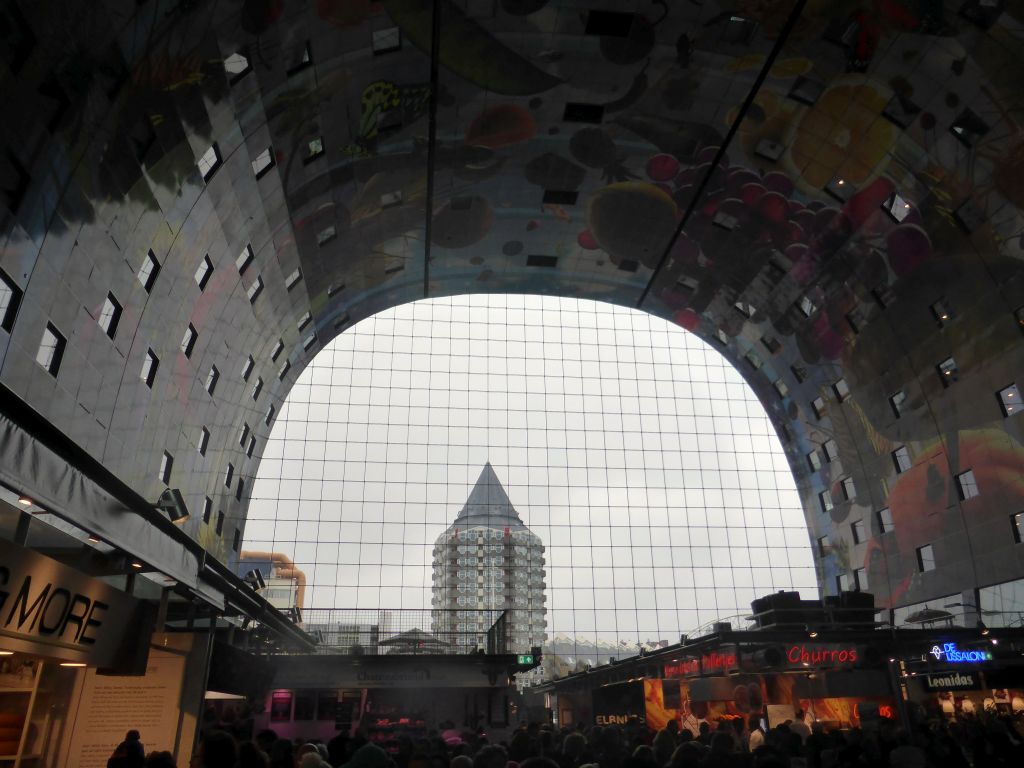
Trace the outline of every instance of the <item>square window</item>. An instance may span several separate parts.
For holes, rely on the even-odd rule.
[[[222,511],[218,511],[216,523],[215,530],[216,535],[221,535],[223,530],[223,526],[225,521],[225,516]]]
[[[728,345],[730,339],[722,329],[718,329],[713,339],[717,341],[724,346]]]
[[[159,479],[165,484],[169,484],[173,465],[173,458],[169,452],[164,451],[161,458],[159,473]]]
[[[975,477],[972,470],[969,469],[955,476],[960,500],[966,500],[980,495],[980,491]]]
[[[828,439],[822,446],[826,461],[830,463],[838,458],[839,452],[838,445],[834,439]]]
[[[302,279],[302,273],[300,269],[296,268],[293,272],[288,275],[285,282],[287,290],[290,290],[296,286]]]
[[[148,349],[144,358],[141,373],[141,377],[147,387],[152,388],[157,372],[159,365],[159,360],[152,349]]]
[[[204,497],[202,506],[203,510],[202,515],[202,521],[207,524],[210,522],[212,511],[212,500],[208,497]]]
[[[973,147],[990,129],[986,122],[970,109],[964,109],[953,122],[950,129],[952,134],[966,147]],[[995,2],[990,2],[989,5],[995,5]],[[987,4],[982,1],[982,5]]]
[[[805,317],[810,318],[817,310],[817,306],[808,295],[804,295],[800,299],[797,305],[799,312]]]
[[[112,293],[108,293],[102,308],[97,322],[109,338],[114,339],[117,328],[122,312],[121,306]]]
[[[234,551],[238,553],[240,546],[240,537],[241,533],[239,529],[236,528],[233,535],[233,542],[232,546]]]
[[[196,270],[194,278],[201,292],[205,289],[213,272],[213,264],[208,254],[204,256]]]
[[[948,303],[945,299],[940,299],[930,305],[931,312],[939,327],[943,327],[946,323],[952,319],[953,315],[952,311]]]
[[[268,408],[264,421],[266,426],[270,426],[274,418],[276,411],[275,405],[271,404]]]
[[[950,357],[938,364],[937,369],[944,386],[949,388],[958,378],[958,368],[954,358]]]
[[[780,397],[786,397],[789,392],[788,387],[783,380],[779,379],[773,383],[773,386]]]
[[[839,402],[842,402],[849,397],[850,391],[845,379],[838,379],[832,386],[834,392]]]
[[[844,500],[851,500],[856,496],[855,484],[852,477],[847,477],[843,479],[841,484]]]
[[[262,390],[264,383],[262,378],[258,377],[256,382],[251,392],[251,396],[254,401],[257,400]]]
[[[858,568],[853,571],[853,586],[856,591],[867,591],[868,585],[866,572],[866,568]]]
[[[378,55],[393,52],[401,49],[402,41],[402,37],[400,28],[396,26],[372,31],[371,40],[373,54]]]
[[[243,423],[243,426],[240,432],[239,441],[239,445],[244,448],[247,441],[250,435],[250,428],[247,423]]]
[[[833,504],[830,492],[826,490],[819,493],[819,502],[822,512],[830,512],[833,508]]]
[[[204,425],[201,430],[197,447],[198,451],[201,456],[205,456],[206,454],[210,437],[210,432]]]
[[[798,383],[802,383],[807,380],[808,373],[807,368],[800,365],[794,364],[790,366],[791,372]]]
[[[8,276],[4,271],[0,269],[0,328],[10,333],[13,329],[17,313],[23,294],[22,290]]]
[[[323,155],[324,153],[323,137],[318,137],[308,141],[306,154],[304,158],[304,162],[309,163]]]
[[[236,258],[236,267],[240,275],[244,273],[254,259],[254,252],[250,244],[247,244],[243,250],[239,254]]]
[[[893,517],[890,508],[881,508],[876,514],[880,532],[884,534],[892,531],[894,527]]]
[[[899,390],[891,395],[889,398],[889,402],[895,416],[899,418],[902,414],[905,402],[907,398],[906,392],[903,390]]]
[[[759,370],[763,364],[759,356],[755,352],[751,351],[745,354],[745,360],[749,363],[754,370]]]
[[[306,338],[303,342],[303,350],[308,351],[315,344],[317,340],[317,336],[315,332],[306,337]]]
[[[248,355],[242,369],[241,376],[242,374],[243,381],[248,381],[249,378],[254,368],[254,360],[252,356]]]
[[[236,486],[235,496],[236,500],[241,501],[244,491],[244,479],[239,476]]]
[[[822,557],[826,556],[829,552],[830,548],[830,542],[828,536],[823,536],[818,539],[818,551],[820,556]]]
[[[824,399],[819,397],[813,400],[811,404],[812,410],[818,419],[821,419],[824,415],[826,411]]]
[[[287,375],[290,369],[290,362],[286,359],[284,363],[281,367],[278,372],[278,376],[279,380],[283,380]]]
[[[235,52],[224,59],[224,67],[229,79],[229,83],[234,83],[250,71],[251,67],[248,58],[240,52]]]
[[[197,164],[205,183],[209,181],[220,166],[222,161],[219,150],[218,145],[214,143],[199,157]]]
[[[273,168],[275,164],[275,160],[272,147],[268,147],[261,152],[251,162],[252,170],[256,179],[262,178],[269,170]]]
[[[311,313],[307,311],[307,312],[302,315],[298,322],[297,328],[300,332],[306,328],[312,320]]]
[[[897,192],[893,191],[889,196],[882,204],[882,208],[895,222],[900,223],[910,214],[911,208],[911,203]]]
[[[819,471],[823,465],[818,451],[813,450],[806,455],[810,467],[812,471]]]
[[[929,544],[916,549],[919,572],[924,573],[935,569],[935,560],[933,546]]]
[[[867,537],[866,528],[863,519],[857,520],[851,523],[851,531],[854,544],[859,544],[865,542]]]
[[[247,290],[248,298],[251,304],[254,303],[262,292],[264,285],[261,276],[257,275],[255,281],[251,284]]]
[[[756,313],[756,308],[751,304],[744,302],[735,302],[734,307],[739,313],[745,317],[750,318]]]
[[[271,352],[271,358],[272,362],[276,362],[276,361],[284,349],[284,345],[283,340],[279,339],[273,348]]]
[[[912,460],[907,446],[901,446],[892,452],[891,456],[897,473],[901,474],[912,468]]]
[[[252,457],[255,449],[256,444],[256,440],[255,435],[250,436],[248,444],[246,448],[246,455],[249,459]]]
[[[1001,405],[1004,417],[1008,417],[1020,411],[1021,408],[1020,403],[1021,398],[1019,390],[1016,384],[1011,384],[998,392],[997,396]]]
[[[189,323],[181,342],[181,349],[186,358],[190,358],[194,349],[198,336],[198,332],[191,323]]]
[[[205,389],[211,396],[213,395],[219,380],[219,371],[215,365],[213,365],[208,373],[208,374],[205,384]]]
[[[224,486],[229,489],[231,488],[232,482],[234,475],[234,469],[233,464],[229,462],[226,467],[224,481]]]
[[[777,353],[781,348],[781,343],[775,338],[768,336],[762,336],[761,339],[762,344],[773,354]]]
[[[152,250],[149,250],[144,258],[139,270],[137,274],[137,278],[147,293],[151,292],[160,271],[160,265]]]

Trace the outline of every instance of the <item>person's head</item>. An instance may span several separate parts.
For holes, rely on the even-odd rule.
[[[473,759],[467,755],[461,754],[452,758],[450,762],[449,768],[473,768]]]
[[[276,732],[271,729],[263,729],[256,734],[255,739],[255,744],[264,752],[269,754],[271,748],[278,739]]]
[[[497,745],[490,745],[479,750],[473,760],[473,768],[505,768],[508,761],[508,754],[504,747]]]
[[[586,748],[587,743],[584,735],[577,732],[567,734],[563,740],[562,751],[566,757],[573,758],[580,756]]]
[[[520,768],[559,768],[558,764],[550,758],[544,757],[531,757],[520,763]]]
[[[797,708],[794,713],[796,721],[803,721],[805,716],[805,711],[801,708]]]
[[[130,742],[136,742],[141,740],[140,733],[138,730],[133,729],[126,732],[125,741]]]
[[[222,731],[208,731],[203,736],[200,742],[198,750],[193,757],[192,764],[195,768],[222,768],[226,766],[234,766],[237,756],[235,741],[230,735]]]
[[[703,760],[702,747],[692,742],[688,742],[678,747],[673,753],[669,764],[670,768],[698,768]],[[685,728],[682,733],[689,733]]]
[[[730,733],[720,728],[713,735],[711,741],[711,752],[717,754],[727,754],[733,752],[734,746],[734,740]]]
[[[323,768],[323,761],[318,751],[314,749],[313,751],[304,753],[299,760],[299,768]]]
[[[238,760],[237,764],[238,768],[269,768],[270,763],[269,758],[265,752],[260,749],[258,745],[253,742],[243,742],[238,747]]]
[[[173,754],[167,751],[153,751],[145,759],[144,768],[177,768]]]

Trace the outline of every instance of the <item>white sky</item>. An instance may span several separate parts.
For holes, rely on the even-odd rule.
[[[312,583],[307,605],[344,608],[430,608],[432,542],[456,516],[486,460],[491,462],[523,520],[547,544],[548,634],[638,639],[671,638],[716,618],[748,613],[750,599],[786,587],[817,594],[807,528],[787,462],[764,410],[737,372],[713,348],[678,327],[641,312],[594,302],[542,297],[477,295],[422,301],[383,312],[354,326],[329,344],[300,376],[277,420],[254,485],[244,549],[281,551],[294,558]]]

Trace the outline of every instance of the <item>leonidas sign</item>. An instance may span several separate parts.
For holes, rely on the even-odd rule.
[[[49,558],[0,539],[0,648],[55,657],[69,661],[82,662],[101,668],[116,668],[124,657],[133,656],[142,643],[148,647],[153,625],[143,617],[148,613],[143,603],[98,580],[86,576]]]

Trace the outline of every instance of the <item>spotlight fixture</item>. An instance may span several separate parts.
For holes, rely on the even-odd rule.
[[[97,544],[101,543],[101,539],[94,534],[88,534],[87,541],[92,544]]]
[[[178,489],[167,488],[161,495],[156,504],[156,508],[166,512],[171,522],[177,524],[182,524],[189,518],[190,514],[185,503],[181,493]]]
[[[63,662],[59,664],[61,667],[72,668],[83,668],[87,666],[87,664],[82,662]]]
[[[818,633],[817,629],[809,626],[804,627],[810,638],[814,638],[818,637]]]
[[[134,561],[130,563],[133,569],[140,570],[143,568],[143,564],[138,561]]]
[[[990,632],[989,628],[988,628],[983,621],[979,620],[976,625],[977,628],[982,636],[988,636]]]
[[[23,495],[18,497],[18,503],[24,506],[30,506],[34,503],[32,499]]]
[[[0,656],[10,656],[14,654],[14,652],[12,651],[4,650],[0,650]]]

